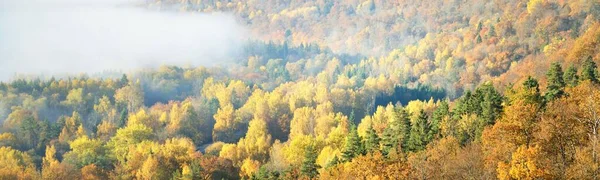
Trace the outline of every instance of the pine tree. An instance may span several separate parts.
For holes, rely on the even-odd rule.
[[[579,76],[577,74],[577,70],[575,66],[571,65],[570,65],[565,72],[564,76],[564,80],[567,86],[573,87],[577,85],[579,80]]]
[[[310,145],[306,147],[305,152],[304,159],[301,166],[301,174],[312,179],[318,176],[318,171],[317,171],[320,167],[317,163],[316,165],[316,160],[318,155],[315,148],[315,145],[311,143]]]
[[[362,143],[355,126],[354,124],[351,124],[350,130],[348,135],[346,138],[344,150],[342,152],[342,160],[345,162],[351,161],[353,158],[363,154],[363,147]]]
[[[588,80],[592,81],[594,83],[599,83],[598,76],[598,72],[596,63],[593,61],[591,56],[589,56],[583,63],[582,67],[581,78],[583,81]]]
[[[380,139],[375,131],[372,126],[369,126],[366,133],[367,133],[365,137],[365,148],[367,153],[371,153],[376,151],[379,150],[379,145]]]
[[[549,70],[546,75],[547,75],[548,85],[547,91],[545,95],[545,100],[549,101],[553,100],[563,95],[564,93],[564,88],[566,84],[565,83],[563,77],[563,73],[561,65],[558,63],[552,63],[552,64]]]
[[[428,143],[428,140],[427,135],[430,129],[429,125],[427,121],[428,118],[424,110],[419,111],[419,115],[412,125],[410,130],[410,134],[407,144],[408,142],[408,150],[413,152],[416,151],[423,150]]]

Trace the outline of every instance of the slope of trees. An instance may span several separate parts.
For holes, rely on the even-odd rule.
[[[241,54],[235,54],[236,62],[225,67],[189,67],[163,66],[133,71],[120,77],[83,75],[60,78],[22,78],[0,83],[0,179],[474,179],[599,179],[600,76],[598,72],[600,32],[600,3],[593,1],[452,1],[262,1],[163,0],[149,3],[150,8],[169,5],[183,11],[227,11],[238,15],[261,39],[249,43]]]

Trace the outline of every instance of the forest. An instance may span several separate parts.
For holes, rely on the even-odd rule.
[[[225,12],[233,14],[257,38],[245,43],[233,63],[213,66],[181,66],[168,64],[122,72],[106,72],[101,74],[39,75],[15,75],[12,79],[0,81],[0,179],[170,179],[174,180],[215,179],[600,179],[600,76],[597,65],[600,61],[600,2],[581,0],[468,0],[393,1],[379,0],[254,1],[232,0],[151,0],[142,5],[146,8],[185,13],[206,13]]]

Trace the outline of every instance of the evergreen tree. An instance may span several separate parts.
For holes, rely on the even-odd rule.
[[[430,139],[436,138],[440,132],[440,124],[443,118],[449,115],[450,115],[448,102],[443,100],[433,113],[431,121],[431,131],[429,131],[429,135],[428,135]]]
[[[122,127],[123,126],[127,123],[128,113],[126,108],[124,108],[121,112],[119,119],[119,122],[117,124],[118,127]]]
[[[490,37],[496,36],[496,33],[495,28],[492,24],[489,28],[488,33],[487,31],[487,36]]]
[[[397,148],[398,142],[398,137],[397,139],[394,133],[395,132],[394,128],[391,127],[393,126],[387,126],[382,135],[381,142],[382,155],[387,156],[389,153]]]
[[[548,85],[547,91],[545,95],[545,100],[550,101],[559,97],[563,95],[564,93],[564,88],[566,84],[565,83],[563,77],[563,73],[561,65],[558,63],[552,63],[552,64],[549,70],[546,75],[547,75]]]
[[[579,80],[579,76],[577,74],[577,70],[575,66],[571,65],[570,65],[565,72],[564,76],[564,80],[567,86],[573,87],[577,85]]]
[[[535,92],[539,93],[540,89],[539,91],[539,84],[537,80],[537,79],[534,78],[530,76],[528,76],[528,78],[523,83],[523,87],[530,90],[535,90]]]
[[[411,151],[416,151],[423,150],[428,143],[429,139],[428,140],[427,135],[430,129],[429,125],[427,121],[428,118],[424,110],[419,111],[419,116],[415,119],[413,124],[411,125],[410,134],[408,141],[408,150]]]
[[[346,138],[344,150],[342,152],[342,160],[345,162],[351,161],[352,159],[353,158],[363,154],[364,149],[360,138],[356,129],[356,125],[352,124],[348,135]]]
[[[335,166],[340,163],[340,161],[338,157],[339,156],[334,156],[334,158],[327,163],[326,168],[330,168]]]
[[[301,166],[301,174],[312,179],[318,176],[318,171],[317,171],[320,167],[317,163],[316,165],[316,160],[318,155],[316,151],[315,145],[312,142],[310,145],[306,147],[305,152],[304,159]]]
[[[543,100],[540,93],[538,80],[534,78],[533,79],[530,75],[524,83],[523,81],[523,86],[526,91],[529,91],[529,94],[524,97],[525,101],[525,102],[533,104],[542,104],[543,102]]]
[[[399,144],[403,150],[406,150],[408,145],[407,143],[410,135],[410,132],[411,126],[408,112],[403,108],[399,106],[396,110],[396,120],[393,124],[393,130],[392,128],[394,138],[393,141],[395,143],[394,146],[396,149]]]
[[[502,97],[495,89],[491,83],[486,83],[478,87],[476,91],[476,95],[478,103],[474,103],[479,105],[480,111],[476,114],[483,119],[483,125],[489,125],[494,123],[497,118],[501,115],[502,107]],[[483,130],[483,126],[481,130]]]
[[[478,44],[482,42],[482,37],[478,34],[477,33],[476,40],[477,45]]]
[[[583,81],[588,80],[592,81],[594,83],[599,83],[598,76],[597,66],[595,62],[593,60],[591,56],[589,56],[583,63],[582,67],[581,78]]]
[[[371,153],[377,151],[375,150],[379,150],[379,145],[380,139],[375,131],[372,126],[369,126],[366,133],[367,133],[365,137],[365,148],[367,153]]]

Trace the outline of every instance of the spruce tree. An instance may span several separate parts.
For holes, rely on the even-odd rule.
[[[593,60],[591,56],[589,56],[583,63],[582,67],[581,78],[583,81],[588,80],[589,80],[594,83],[599,83],[598,76],[597,66],[595,62]]]
[[[537,79],[534,78],[530,76],[528,76],[528,78],[523,83],[523,87],[529,90],[533,90],[538,93],[539,93],[539,84],[537,80]]]
[[[318,171],[317,171],[320,167],[317,163],[316,165],[316,160],[318,155],[316,151],[315,145],[311,143],[310,145],[306,147],[305,152],[304,159],[301,166],[301,174],[312,179],[318,176]]]
[[[482,118],[483,123],[481,124],[488,125],[493,124],[498,117],[500,117],[502,109],[502,96],[496,90],[491,83],[486,83],[477,88],[475,95],[476,99],[477,100],[473,103],[479,105],[477,115]],[[482,126],[481,131],[484,130]]]
[[[432,139],[437,137],[440,131],[440,124],[443,118],[449,115],[450,114],[449,110],[449,106],[447,102],[448,101],[442,101],[440,104],[433,113],[431,121],[431,131],[429,131],[429,138]]]
[[[403,150],[407,150],[409,135],[410,137],[410,132],[411,126],[408,112],[403,108],[399,106],[396,110],[396,120],[393,124],[393,128],[394,134],[393,132],[395,146],[400,145]]]
[[[388,126],[384,131],[382,135],[381,142],[381,150],[383,155],[386,156],[393,150],[395,149],[398,144],[397,138],[395,138],[393,128],[390,126]]]
[[[342,160],[345,162],[351,161],[353,158],[363,154],[363,146],[361,142],[361,138],[359,137],[358,133],[354,124],[351,124],[351,127],[348,135],[346,138],[344,150],[342,152]]]
[[[419,113],[419,116],[415,119],[413,124],[411,125],[410,134],[408,141],[408,150],[411,151],[419,151],[424,149],[428,142],[427,133],[428,135],[429,129],[429,125],[427,121],[428,118],[426,114],[422,109]]]
[[[577,85],[579,80],[579,76],[577,74],[577,70],[575,66],[571,65],[570,65],[565,72],[564,76],[564,80],[567,86],[573,87]]]
[[[367,153],[371,153],[376,151],[379,150],[379,146],[380,139],[375,131],[372,126],[369,126],[366,133],[367,133],[365,137],[365,149]]]
[[[545,95],[545,100],[549,101],[553,100],[563,95],[564,93],[564,88],[566,84],[565,83],[563,77],[563,73],[561,65],[558,63],[552,63],[552,64],[549,70],[546,75],[547,75],[548,85],[547,91]]]
[[[523,86],[526,91],[529,91],[530,95],[529,93],[525,98],[525,102],[532,104],[541,104],[543,100],[543,99],[540,94],[539,85],[537,79],[533,78],[530,75],[524,83],[523,81]]]

